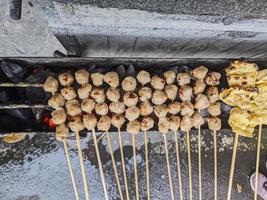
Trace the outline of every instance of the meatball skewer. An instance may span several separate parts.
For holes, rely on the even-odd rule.
[[[66,139],[69,132],[69,130],[66,126],[65,124],[61,124],[56,127],[56,138],[57,140],[61,140],[63,144],[65,153],[68,166],[69,172],[71,179],[73,188],[75,195],[76,200],[79,200],[79,196],[77,188],[76,182],[73,171],[68,150],[68,145]]]
[[[145,152],[146,169],[146,179],[147,195],[147,199],[150,200],[150,180],[149,165],[148,148],[148,138],[147,131],[153,128],[154,126],[154,120],[150,117],[146,116],[142,118],[141,125],[141,129],[144,133]]]
[[[171,199],[174,200],[174,196],[173,187],[172,179],[170,167],[169,160],[168,143],[167,136],[166,136],[170,128],[170,123],[169,119],[165,118],[159,118],[159,125],[158,123],[159,131],[163,134],[164,140],[164,144],[166,159],[168,175],[169,183],[170,187]]]
[[[136,195],[136,200],[139,200],[139,191],[138,172],[137,164],[136,153],[136,146],[135,135],[137,135],[139,133],[140,129],[140,122],[139,122],[137,120],[131,121],[127,124],[127,132],[132,134],[132,144],[133,152],[134,168],[135,185]]]
[[[74,132],[76,137],[76,141],[78,152],[79,159],[82,175],[84,190],[85,190],[86,200],[88,200],[90,199],[88,187],[87,180],[84,163],[83,161],[83,157],[81,145],[79,132],[84,129],[84,126],[81,120],[78,116],[74,117],[73,117],[69,123],[68,121],[68,125],[70,129]]]
[[[173,131],[175,139],[176,158],[177,162],[177,172],[178,176],[179,188],[180,200],[183,200],[183,194],[181,172],[180,161],[180,157],[179,152],[180,152],[179,148],[178,135],[178,130],[180,127],[180,117],[175,115],[171,115],[173,116],[170,116],[170,129]]]
[[[86,129],[91,128],[93,136],[94,143],[97,157],[98,164],[100,172],[101,179],[103,187],[105,199],[108,200],[108,195],[105,178],[104,174],[103,167],[99,150],[96,134],[95,129],[95,127],[89,127]],[[105,131],[105,132],[109,130],[111,125],[110,118],[106,115],[102,115],[96,125],[99,131]]]
[[[190,137],[189,133],[191,129],[193,124],[193,120],[192,118],[188,116],[184,116],[181,121],[181,130],[186,132],[186,139],[188,154],[188,168],[189,184],[189,194],[190,200],[192,200],[192,172],[191,155],[191,150],[190,141]]]
[[[194,126],[198,131],[198,161],[199,183],[199,196],[201,200],[202,198],[202,164],[201,147],[201,127],[204,123],[204,119],[200,113],[199,111],[198,111],[194,113],[192,117],[193,119]]]

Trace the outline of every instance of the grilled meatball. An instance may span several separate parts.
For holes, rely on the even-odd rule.
[[[140,124],[141,126],[141,130],[143,131],[147,131],[153,128],[154,126],[154,120],[150,117],[146,116],[145,118],[144,116]]]
[[[96,103],[95,107],[95,111],[97,115],[107,115],[108,111],[109,111],[108,106],[106,103]]]
[[[152,95],[152,103],[156,105],[160,105],[165,103],[167,101],[167,97],[165,93],[161,90],[155,90]]]
[[[221,122],[220,118],[216,117],[210,117],[208,120],[208,126],[210,130],[217,131],[221,129]]]
[[[150,83],[151,86],[156,90],[163,90],[165,85],[165,80],[156,75],[152,77]]]
[[[111,118],[111,124],[115,127],[120,128],[118,127],[122,127],[125,122],[125,117],[122,115],[117,114],[113,114]]]
[[[60,108],[56,110],[51,113],[52,119],[53,122],[57,125],[65,123],[67,116],[64,109],[62,108]]]
[[[136,105],[138,101],[138,97],[136,93],[132,92],[126,92],[123,97],[124,104],[129,107],[131,106],[135,106]]]
[[[44,91],[53,93],[57,92],[58,88],[58,83],[57,79],[53,78],[55,77],[49,76],[48,77],[45,82],[43,87],[44,89]]]
[[[139,108],[136,107],[136,106],[132,106],[128,108],[125,110],[125,115],[126,119],[128,119],[130,121],[136,120],[139,116],[140,115],[140,111]]]
[[[106,93],[107,99],[112,102],[118,102],[120,98],[120,90],[118,88],[114,88],[110,87],[110,89],[109,87]]]
[[[78,84],[83,85],[88,83],[89,81],[89,75],[90,75],[86,70],[82,69],[75,72],[75,78]]]
[[[154,109],[153,108],[152,104],[148,101],[144,102],[143,101],[140,105],[140,115],[143,116],[147,116],[152,114]]]
[[[75,89],[72,87],[65,87],[61,89],[60,92],[63,97],[68,101],[69,100],[75,99],[77,96]]]
[[[194,112],[194,108],[193,104],[189,101],[184,101],[186,102],[182,102],[181,105],[181,115],[184,116],[192,116],[192,115]]]
[[[196,111],[193,115],[192,117],[193,119],[193,126],[197,129],[199,129],[201,125],[202,126],[204,123],[204,119],[200,113],[201,112]]]
[[[75,133],[79,133],[79,131],[81,131],[85,128],[81,119],[79,118],[81,117],[76,116],[74,117],[72,117],[70,121],[68,123],[69,128]]]
[[[213,102],[215,103],[211,103],[209,107],[207,109],[210,115],[214,116],[218,116],[221,115],[221,107],[219,102]]]
[[[127,128],[126,129],[128,133],[134,134],[138,134],[140,130],[140,122],[137,120],[133,120],[135,121],[131,121],[127,124]]]
[[[154,112],[157,117],[160,118],[164,118],[166,117],[169,110],[167,106],[164,104],[160,105],[155,106]]]
[[[125,104],[122,102],[112,102],[109,106],[110,113],[111,112],[116,114],[120,114],[124,113],[125,109]]]
[[[91,114],[87,114],[83,115],[83,123],[87,130],[88,128],[89,132],[90,130],[94,130],[96,127],[97,121],[97,117],[96,119],[95,115]]]
[[[104,89],[100,88],[95,88],[91,91],[91,95],[90,93],[91,97],[96,101],[94,102],[101,103],[105,102],[105,93]]]
[[[110,129],[111,125],[111,121],[110,117],[106,116],[108,115],[105,115],[101,116],[101,117],[97,123],[97,127],[99,131],[108,131]]]
[[[79,88],[78,88],[77,92],[80,99],[83,99],[88,98],[90,93],[92,89],[92,85],[88,83],[85,84],[84,84]]]
[[[204,92],[206,85],[202,80],[197,80],[195,83],[194,88],[193,86],[194,94],[199,94]]]
[[[150,82],[150,76],[149,72],[143,70],[141,71],[137,74],[137,77],[136,77],[139,82],[143,85],[144,85]]]
[[[87,98],[85,99],[83,99],[81,103],[81,107],[82,111],[86,112],[87,113],[91,114],[94,109],[95,105],[95,101],[93,99]]]
[[[144,102],[151,99],[152,95],[152,91],[151,88],[147,87],[143,87],[138,91],[139,99]]]
[[[54,94],[48,101],[48,105],[55,109],[57,109],[64,106],[65,105],[65,101],[64,97],[60,94]]]
[[[74,80],[74,77],[69,73],[65,72],[60,74],[59,73],[58,79],[61,85],[65,87],[65,86],[69,86],[73,84]]]
[[[91,74],[91,79],[94,86],[98,87],[103,85],[104,75],[98,72],[94,73]]]
[[[206,109],[209,105],[209,101],[207,96],[203,94],[198,94],[196,98],[195,107],[197,110],[201,110]]]
[[[158,129],[160,133],[164,134],[168,133],[168,132],[170,128],[170,123],[169,119],[165,118],[160,118],[158,124]]]
[[[71,101],[67,101],[66,104],[66,110],[68,115],[73,116],[79,115],[82,111],[80,105],[80,103],[76,100],[69,100]]]
[[[164,71],[163,75],[165,79],[167,84],[173,84],[175,82],[176,76],[176,72],[173,70],[169,70],[165,72]]]
[[[104,76],[104,82],[105,82],[111,87],[115,88],[119,86],[119,76],[117,72],[107,72]]]
[[[183,86],[189,84],[190,82],[190,77],[189,73],[178,73],[177,76],[177,82],[179,86]]]
[[[212,103],[213,103],[219,100],[219,92],[217,87],[213,86],[212,86],[208,88],[207,93],[208,98],[211,104]]]
[[[192,72],[192,76],[197,79],[199,80],[203,80],[208,72],[208,69],[205,67],[203,66],[202,66],[195,68]]]
[[[182,131],[187,131],[191,130],[191,129],[193,126],[193,120],[192,118],[188,116],[184,116],[181,121],[180,127]]]
[[[126,77],[122,82],[122,86],[123,90],[127,92],[134,91],[136,88],[137,84],[136,79],[130,76]]]
[[[176,85],[170,84],[172,85],[166,85],[164,89],[166,95],[169,99],[173,101],[174,100],[176,99],[178,88]]]
[[[219,85],[220,82],[219,81],[221,77],[221,74],[217,72],[209,72],[207,75],[205,80],[206,84],[212,86]]]
[[[180,121],[181,121],[179,116],[173,115],[169,117],[170,125],[170,131],[171,129],[174,133],[178,133],[177,132],[180,126]]]
[[[190,86],[186,85],[182,86],[179,90],[179,96],[182,101],[190,101],[192,96],[192,88]]]
[[[181,108],[181,104],[179,102],[175,101],[168,104],[169,113],[173,115],[175,115],[180,112]]]
[[[65,124],[61,124],[57,126],[56,129],[55,133],[56,139],[61,141],[62,140],[66,139],[69,133],[69,129]]]

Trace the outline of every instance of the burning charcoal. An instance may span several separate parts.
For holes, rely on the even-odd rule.
[[[121,77],[125,77],[126,71],[124,66],[123,65],[119,65],[116,69],[116,71],[119,75]]]
[[[13,82],[17,82],[21,81],[23,76],[25,75],[26,71],[25,67],[24,70],[21,66],[14,63],[11,63],[3,61],[0,66],[5,75]]]
[[[131,76],[136,77],[134,76],[136,73],[135,67],[131,64],[130,64],[126,72],[125,76]]]

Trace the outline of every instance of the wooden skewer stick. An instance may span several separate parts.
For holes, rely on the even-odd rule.
[[[115,159],[113,153],[112,145],[111,144],[111,140],[108,132],[106,132],[107,139],[109,151],[110,151],[112,163],[115,176],[116,182],[117,184],[120,197],[120,199],[123,199],[123,196],[120,182],[119,178],[116,164]]]
[[[257,149],[256,164],[255,184],[254,187],[255,187],[254,196],[254,200],[257,200],[258,187],[258,183],[259,167],[260,153],[262,133],[262,126],[260,123],[259,128],[258,138]]]
[[[186,137],[187,141],[188,157],[188,166],[189,182],[189,188],[190,200],[192,200],[192,173],[191,158],[191,152],[190,141],[189,130],[187,130],[186,133],[187,134]]]
[[[213,131],[213,135],[214,151],[214,199],[217,200],[217,137],[216,130]]]
[[[132,134],[132,143],[133,151],[134,167],[135,182],[136,196],[136,200],[139,200],[139,189],[138,174],[137,162],[136,155],[136,145],[135,138],[135,134]]]
[[[179,134],[175,133],[175,142],[176,152],[177,166],[178,180],[179,184],[180,200],[183,200],[183,193],[182,184],[181,173],[180,162],[179,147],[178,139],[178,135]]]
[[[103,187],[105,198],[107,200],[108,200],[108,194],[106,186],[105,176],[104,175],[102,163],[101,158],[99,151],[97,139],[96,134],[94,129],[92,129],[93,136],[95,148],[96,149],[97,159],[99,167],[101,179]]]
[[[239,134],[237,133],[235,134],[234,143],[232,157],[231,163],[230,174],[228,186],[227,200],[231,200],[231,196],[232,186],[234,171],[235,166],[236,156],[238,144],[238,140]]]
[[[71,179],[73,188],[75,194],[76,200],[79,200],[78,190],[77,189],[76,182],[74,177],[73,170],[71,165],[70,158],[68,150],[68,148],[67,144],[66,139],[63,139],[64,150],[65,152],[68,166]]]
[[[169,182],[171,195],[171,199],[174,200],[174,196],[173,187],[171,173],[169,161],[168,145],[167,137],[166,134],[163,134],[164,138],[164,143],[165,149],[166,159],[167,167]]]
[[[80,164],[82,175],[83,182],[86,198],[86,200],[90,200],[89,192],[87,183],[87,179],[86,175],[85,168],[83,160],[82,150],[80,142],[80,138],[79,133],[78,131],[76,134],[75,132],[76,138],[76,140],[78,152]]]
[[[43,87],[43,84],[37,83],[29,83],[23,82],[15,83],[7,82],[5,83],[0,83],[0,87]]]
[[[1,106],[0,104],[0,109],[12,109],[27,108],[51,108],[50,106],[42,104],[36,104],[32,105],[24,104],[2,104]]]
[[[118,128],[119,141],[120,147],[121,158],[123,173],[125,186],[126,192],[126,198],[127,200],[131,199],[129,197],[128,185],[126,171],[125,162],[124,158],[123,145],[121,133],[120,128]]]
[[[148,142],[147,133],[145,130],[144,132],[145,148],[145,152],[146,168],[146,177],[147,193],[147,200],[150,200],[150,185],[149,170],[149,166],[148,151]]]
[[[198,163],[199,169],[198,167],[199,173],[199,200],[202,200],[202,163],[201,148],[201,128],[199,125],[198,132]]]

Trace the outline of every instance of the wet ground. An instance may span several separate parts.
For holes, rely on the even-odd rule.
[[[1,199],[8,200],[59,200],[74,199],[74,196],[68,170],[62,143],[55,140],[52,134],[36,134],[27,137],[18,144],[8,145],[0,142],[0,193]],[[152,199],[170,199],[170,195],[167,172],[166,160],[163,143],[163,137],[159,133],[151,132],[150,135],[149,151],[151,190],[151,195]],[[255,145],[256,139],[249,139],[241,138],[239,144],[233,187],[232,199],[252,199],[253,193],[249,185],[249,175],[255,167]],[[222,130],[218,135],[218,169],[218,199],[226,199],[228,178],[231,158],[232,136],[228,130]],[[92,139],[89,137],[82,140],[86,168],[90,189],[91,199],[104,199],[99,170],[96,159],[95,150]],[[213,173],[213,151],[212,138],[209,131],[204,131],[202,144],[203,146],[203,199],[213,199],[213,182],[214,178]],[[112,166],[109,153],[106,150],[106,138],[99,141],[109,195],[111,199],[119,199]],[[146,199],[145,163],[143,139],[143,134],[139,134],[137,141],[137,154],[139,179],[140,183],[139,188],[142,199]],[[123,137],[125,148],[127,173],[131,199],[134,199],[135,194],[133,162],[130,135],[123,133]],[[189,199],[188,177],[187,170],[187,155],[184,136],[180,134],[179,138],[182,172],[183,189],[185,199]],[[198,176],[197,147],[196,132],[192,131],[191,136],[192,159],[193,175],[193,199],[198,199]],[[84,197],[82,180],[76,146],[74,140],[69,140],[71,159],[80,194]],[[175,198],[179,199],[176,161],[173,134],[168,135],[171,170],[175,191]],[[120,177],[123,184],[120,155],[118,148],[118,142],[117,133],[111,133],[113,141],[113,147]],[[262,149],[261,164],[261,171],[264,171],[264,159],[267,153]],[[237,190],[237,185],[241,186],[241,190]],[[262,143],[266,142],[266,137],[264,137]]]

